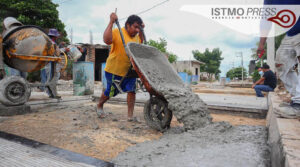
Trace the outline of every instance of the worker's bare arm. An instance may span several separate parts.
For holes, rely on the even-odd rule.
[[[112,29],[114,22],[118,19],[116,14],[115,13],[111,13],[110,17],[110,21],[107,27],[104,32],[103,37],[104,44],[105,43],[108,45],[112,44]]]

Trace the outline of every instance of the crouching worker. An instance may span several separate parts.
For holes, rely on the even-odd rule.
[[[111,97],[116,96],[119,92],[114,83],[114,80],[120,80],[126,75],[128,71],[131,66],[129,58],[126,54],[125,49],[123,45],[119,30],[117,28],[112,30],[114,22],[118,19],[116,14],[112,13],[110,16],[110,21],[103,35],[103,39],[106,44],[112,46],[110,51],[109,56],[106,62],[105,75],[107,83],[107,87],[101,96],[98,105],[97,103],[96,111],[99,118],[105,118],[106,114],[103,109],[104,103]],[[130,15],[125,23],[125,27],[121,28],[124,38],[126,44],[129,42],[142,43],[144,38],[141,31],[140,34],[140,27],[144,27],[143,21],[139,16],[135,15]],[[134,106],[135,102],[136,78],[125,78],[121,84],[122,91],[127,93],[128,115],[128,121],[134,120],[133,114]]]
[[[277,84],[277,80],[275,75],[270,69],[269,65],[265,64],[264,64],[262,68],[262,70],[264,73],[262,77],[256,82],[252,85],[252,88],[254,88],[256,92],[256,96],[259,97],[264,97],[264,96],[261,91],[267,92],[274,91],[274,88],[275,90]]]

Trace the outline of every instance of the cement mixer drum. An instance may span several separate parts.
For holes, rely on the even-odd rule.
[[[5,34],[3,38],[4,48],[4,62],[9,66],[24,72],[30,72],[37,71],[44,67],[48,62],[53,61],[60,61],[60,58],[56,54],[54,45],[49,37],[39,27],[33,26],[21,26],[12,30]]]

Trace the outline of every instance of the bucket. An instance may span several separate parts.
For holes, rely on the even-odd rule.
[[[94,94],[94,66],[93,62],[76,62],[74,63],[73,64],[73,95],[78,96],[86,95],[90,95]]]
[[[103,87],[103,89],[106,89],[107,88],[107,84],[105,74],[105,69],[104,71],[106,63],[102,63],[101,66],[101,78],[102,76],[101,80]]]

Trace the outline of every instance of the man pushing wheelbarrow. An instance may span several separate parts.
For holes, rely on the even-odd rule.
[[[140,29],[144,28],[144,24],[142,20],[139,16],[135,15],[130,15],[125,23],[125,27],[122,28],[120,33],[119,29],[112,29],[114,24],[118,19],[116,13],[111,13],[110,17],[110,21],[107,27],[104,32],[103,39],[106,44],[111,46],[109,56],[106,62],[105,73],[106,80],[107,82],[107,86],[105,90],[102,94],[96,108],[96,111],[99,118],[104,118],[106,114],[103,109],[103,105],[109,98],[117,95],[121,91],[127,93],[128,117],[128,121],[134,121],[133,113],[135,101],[136,95],[135,97],[136,83],[136,77],[132,77],[128,76],[128,71],[131,70],[131,64],[129,58],[126,54],[122,39],[124,41],[125,45],[130,42],[138,43],[142,43],[144,40],[144,36]]]
[[[133,112],[135,100],[135,86],[136,78],[140,79],[151,98],[145,102],[144,109],[144,118],[147,125],[156,130],[163,131],[169,128],[173,113],[179,122],[183,123],[185,129],[192,129],[203,126],[210,123],[212,119],[207,111],[207,106],[198,96],[192,92],[192,89],[183,82],[164,54],[154,47],[141,44],[145,40],[145,36],[143,32],[143,22],[138,16],[134,15],[129,17],[125,24],[125,28],[120,29],[116,14],[112,13],[110,17],[110,22],[104,33],[104,42],[111,45],[111,50],[106,63],[105,74],[107,81],[107,89],[103,92],[97,107],[97,113],[100,118],[104,117],[103,105],[110,97],[114,96],[118,93],[128,93],[127,99],[128,107],[128,120],[133,121]],[[111,30],[114,22],[118,25],[118,29]]]

